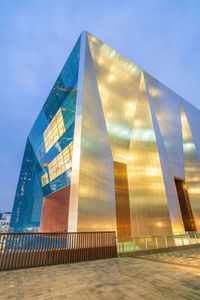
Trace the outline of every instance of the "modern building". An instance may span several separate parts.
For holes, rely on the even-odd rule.
[[[186,231],[200,230],[200,132],[199,127],[200,111],[181,97],[117,52],[87,32],[83,32],[80,36],[49,95],[27,139],[11,220],[10,231],[73,231],[105,231],[116,230],[119,237],[143,236],[184,233]]]
[[[0,213],[0,232],[7,232],[9,230],[9,226],[11,217],[11,212],[3,212],[5,213]]]

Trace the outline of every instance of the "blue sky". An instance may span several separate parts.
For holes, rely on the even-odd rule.
[[[39,112],[81,31],[86,30],[96,36],[165,84],[200,109],[200,0],[121,0],[84,0],[80,1],[66,0],[0,0],[0,148],[0,210],[11,210],[13,203],[18,178],[27,136]]]

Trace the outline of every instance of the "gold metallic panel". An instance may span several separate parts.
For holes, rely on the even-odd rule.
[[[173,234],[180,234],[185,232],[181,211],[175,186],[173,173],[174,169],[170,160],[168,151],[170,147],[166,147],[169,136],[174,138],[172,140],[175,145],[174,149],[177,147],[182,149],[182,137],[180,132],[180,128],[177,132],[177,127],[174,134],[170,133],[172,129],[164,129],[164,124],[161,120],[166,118],[165,114],[167,110],[167,101],[164,100],[166,96],[165,92],[165,86],[162,90],[162,86],[160,86],[160,92],[156,98],[156,102],[155,104],[154,92],[151,97],[149,91],[147,84],[146,86],[152,118],[156,139],[160,160],[162,172],[166,193],[173,232]],[[173,120],[175,124],[177,123],[175,120],[175,115],[177,116],[180,111],[180,104],[177,100],[172,98],[176,104],[174,106],[176,114],[172,113],[173,117],[171,121]],[[179,162],[181,173],[181,175],[183,171],[183,178],[184,176],[184,167],[183,160],[182,158],[182,163]],[[151,82],[155,80],[148,77],[149,84],[151,88]],[[157,119],[156,111],[160,117],[160,123],[158,123],[158,117]],[[166,134],[161,134],[160,125]],[[153,96],[154,102],[151,101]],[[158,84],[155,86],[159,86],[159,82]],[[161,113],[158,113],[159,109]],[[175,168],[175,169],[177,173],[177,168]],[[167,120],[166,123],[166,128],[167,126]],[[168,130],[170,132],[167,134]],[[179,121],[180,124],[180,118]],[[181,157],[183,158],[183,155]]]
[[[68,231],[103,231],[112,230],[116,231],[115,191],[114,184],[114,178],[113,161],[101,103],[94,70],[86,34],[82,32],[81,37],[81,56],[80,54],[77,100],[75,123],[74,146],[72,165],[71,190],[70,196],[69,219]]]
[[[86,41],[84,77],[84,87],[83,94],[81,143],[79,188],[78,211],[78,231],[97,231],[116,230],[116,221],[114,180],[113,161],[112,156],[101,103],[100,99],[93,65],[89,47],[87,39]]]
[[[48,165],[49,174],[50,180],[51,181],[53,180],[60,175],[65,172],[72,167],[72,159],[73,147],[73,143],[71,142],[68,146],[55,157]]]
[[[131,202],[131,210],[133,235],[140,236],[156,234],[171,234],[172,232],[171,224],[166,194],[163,177],[160,159],[152,116],[143,75],[142,73],[139,89],[140,93],[140,98],[137,102],[136,106],[136,110],[133,122],[133,127],[134,131],[132,136],[132,140],[130,146],[130,151],[133,155],[133,159],[128,165],[129,183],[129,187]]]
[[[108,133],[114,162],[115,161],[126,163],[128,159],[132,159],[128,156],[129,151],[129,147],[133,126],[133,120],[138,93],[138,88],[140,81],[141,71],[138,67],[105,44],[89,34],[88,35],[89,43],[93,61],[100,95]]]
[[[113,157],[114,161],[127,164],[127,169],[132,230],[132,235],[136,236],[158,234],[171,234],[172,231],[163,177],[153,124],[144,80],[142,70],[115,51],[88,33],[89,42],[102,104]]]
[[[127,238],[131,237],[131,226],[130,211],[129,196],[128,183],[127,172],[127,168],[126,164],[117,162],[114,162],[114,166],[115,186],[115,191],[116,207],[117,229],[117,236],[120,238]]]
[[[59,108],[59,109],[47,127],[43,134],[46,153],[50,150],[50,149],[58,140],[63,134],[65,132],[65,128],[62,113],[61,108]]]
[[[183,146],[184,155],[185,175],[185,181],[188,191],[188,193],[192,210],[194,217],[196,228],[199,232],[200,228],[200,162],[197,155],[196,147],[194,143],[189,123],[183,107],[182,106],[181,117],[182,124]]]
[[[181,98],[171,90],[165,86],[157,80],[148,74],[144,73],[145,78],[151,98],[153,106],[159,126],[162,136],[162,138],[167,154],[168,165],[170,169],[172,180],[174,176],[180,178],[184,178],[184,162],[183,153],[182,138],[181,115],[181,109],[180,104]]]

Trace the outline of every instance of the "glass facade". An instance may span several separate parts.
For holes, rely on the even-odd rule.
[[[80,38],[79,38],[58,78],[51,91],[32,129],[28,137],[21,169],[15,198],[10,226],[10,231],[39,231],[43,204],[43,197],[47,196],[71,183],[71,172],[73,145],[76,103],[78,76],[80,48]]]
[[[66,63],[28,137],[13,209],[11,224],[11,231],[38,231],[42,223],[47,224],[52,228],[59,228],[53,210],[62,211],[61,205],[66,208],[66,217],[62,212],[63,224],[68,231],[93,231],[116,230],[119,237],[144,236],[181,233],[185,232],[185,220],[180,208],[180,201],[175,182],[185,182],[189,200],[196,229],[200,231],[200,150],[198,125],[200,112],[178,95],[114,50],[90,34],[83,31]],[[44,207],[48,208],[44,213]],[[43,219],[45,214],[47,219]]]

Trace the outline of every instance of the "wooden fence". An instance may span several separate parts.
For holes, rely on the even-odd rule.
[[[107,258],[116,257],[117,253],[115,232],[91,232],[83,233],[79,232],[77,233],[0,233],[0,270],[4,270],[42,266],[56,264],[61,264]]]

